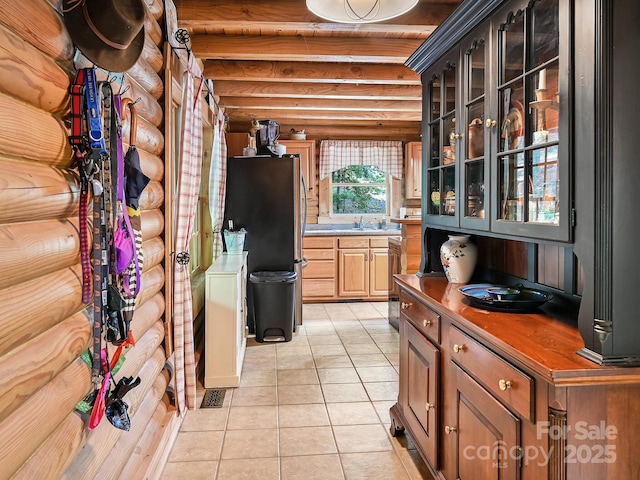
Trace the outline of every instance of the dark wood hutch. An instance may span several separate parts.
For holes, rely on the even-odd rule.
[[[400,292],[400,389],[398,402],[391,410],[393,435],[407,429],[435,475],[443,479],[640,479],[640,460],[630,447],[640,432],[640,325],[636,319],[635,283],[640,260],[635,243],[637,232],[635,192],[640,176],[640,163],[635,159],[638,100],[634,78],[640,64],[639,4],[634,0],[611,2],[603,0],[466,0],[406,62],[423,77],[422,259],[419,274],[395,276]],[[456,286],[439,277],[439,248],[448,233],[470,233],[484,251],[498,241],[523,245],[527,255],[524,283],[553,292],[556,298],[534,313],[485,312],[468,304]],[[535,274],[545,260],[539,253],[549,244],[562,251],[562,288],[551,288]],[[508,268],[497,271],[481,266],[471,281],[515,281]]]

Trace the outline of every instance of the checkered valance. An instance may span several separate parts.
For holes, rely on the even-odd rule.
[[[402,178],[403,150],[401,141],[362,141],[340,140],[323,140],[320,144],[319,173],[320,179],[326,178],[332,172],[353,165],[372,165],[397,178]]]

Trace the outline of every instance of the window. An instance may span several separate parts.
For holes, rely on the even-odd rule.
[[[377,167],[366,165],[352,165],[333,172],[330,177],[331,209],[331,214],[369,214],[388,215],[389,205],[389,180],[388,175]]]

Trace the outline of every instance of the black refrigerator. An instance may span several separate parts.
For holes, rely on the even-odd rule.
[[[294,325],[300,325],[302,321],[302,269],[304,265],[302,251],[302,244],[307,212],[306,196],[299,155],[285,155],[281,157],[267,156],[245,157],[232,157],[228,159],[224,223],[224,228],[228,228],[229,220],[233,220],[233,229],[237,231],[243,228],[247,231],[244,242],[244,250],[248,252],[247,276],[254,272],[269,271],[283,271],[296,272]],[[251,282],[247,281],[247,322],[250,334],[255,332],[255,316],[253,306],[253,295]]]

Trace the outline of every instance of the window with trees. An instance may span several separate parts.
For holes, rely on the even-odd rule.
[[[352,165],[330,173],[331,213],[336,214],[364,215],[368,214],[389,215],[389,176],[378,167],[367,165]]]

